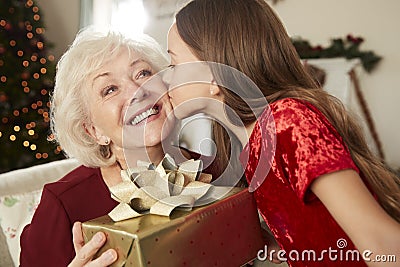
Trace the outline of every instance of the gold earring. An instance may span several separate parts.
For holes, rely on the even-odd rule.
[[[105,145],[109,145],[110,141],[111,140],[107,139],[105,141]]]

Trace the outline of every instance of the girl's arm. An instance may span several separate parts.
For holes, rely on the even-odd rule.
[[[358,174],[353,170],[344,170],[326,174],[321,176],[311,184],[311,189],[315,195],[319,198],[334,218],[351,239],[360,252],[362,257],[364,251],[369,250],[373,254],[366,254],[372,261],[366,261],[368,266],[399,266],[400,258],[400,224],[387,214],[371,194]],[[397,262],[377,262],[375,257],[384,256],[387,258],[388,255],[395,255]]]

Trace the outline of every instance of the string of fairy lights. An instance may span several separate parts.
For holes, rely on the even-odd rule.
[[[15,109],[7,116],[1,117],[1,123],[6,124],[18,120],[19,117],[30,112],[37,112],[42,121],[35,119],[21,125],[17,123],[12,126],[12,130],[7,133],[0,131],[0,142],[20,142],[22,146],[32,151],[35,155],[36,159],[45,159],[49,157],[49,153],[38,151],[38,144],[34,141],[38,139],[37,128],[38,124],[44,125],[48,125],[50,121],[49,115],[50,101],[37,100],[21,108]],[[22,90],[27,97],[31,92],[31,81],[39,80],[41,76],[48,73],[46,63],[55,61],[54,55],[47,55],[43,56],[36,53],[29,54],[19,48],[16,52],[15,57],[20,59],[24,70],[20,75],[21,79],[21,84],[11,90]],[[45,33],[45,29],[41,27],[33,27],[31,21],[27,20],[19,22],[19,27],[25,27],[26,31],[26,37],[32,45],[36,46],[39,50],[43,50],[45,46],[39,38],[35,38]],[[31,8],[34,14],[32,19],[38,22],[41,18],[39,14],[39,8],[35,6],[32,0],[28,0],[25,4],[25,8]],[[6,19],[0,19],[0,29],[10,30],[12,26]],[[0,102],[5,102],[9,100],[9,96],[4,92],[0,92]],[[16,38],[10,40],[8,44],[12,48],[19,47]],[[6,84],[9,78],[4,74],[0,74],[0,83]],[[38,62],[41,64],[40,68],[32,74],[30,66],[33,64],[37,67]],[[39,91],[42,96],[48,96],[49,93],[47,89],[43,88]],[[54,150],[55,154],[61,154],[61,147],[57,146]],[[0,45],[0,54],[4,53],[6,48]],[[8,11],[11,15],[15,12],[14,8],[10,7]],[[6,64],[0,57],[0,68]],[[48,139],[54,138],[50,135]]]

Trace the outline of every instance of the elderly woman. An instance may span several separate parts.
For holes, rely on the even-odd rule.
[[[83,164],[56,182],[46,185],[43,190],[42,198],[30,224],[25,227],[21,237],[21,251],[20,260],[21,266],[66,266],[74,259],[75,255],[72,233],[72,228],[75,222],[85,221],[108,214],[118,203],[111,198],[109,188],[121,181],[120,171],[127,168],[126,154],[128,150],[130,168],[138,159],[156,163],[160,162],[164,155],[162,143],[168,139],[174,128],[174,116],[168,116],[172,109],[168,98],[163,93],[167,90],[161,82],[153,79],[149,86],[142,86],[152,75],[166,65],[167,61],[157,43],[150,38],[132,40],[112,32],[105,34],[84,29],[77,37],[71,46],[58,63],[55,88],[52,97],[52,128],[54,136],[67,155],[77,159]],[[115,251],[107,254],[112,262],[116,257]],[[99,234],[99,243],[104,242],[104,235]],[[194,156],[184,151],[187,157]]]

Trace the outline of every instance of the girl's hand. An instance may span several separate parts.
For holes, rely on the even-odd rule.
[[[73,240],[76,256],[68,266],[69,267],[103,267],[108,266],[115,262],[117,258],[117,254],[115,250],[111,249],[106,251],[99,257],[94,260],[92,260],[97,251],[103,246],[106,240],[105,234],[101,232],[96,233],[90,241],[86,245],[84,242],[82,230],[80,222],[75,222],[72,229],[73,235]]]

